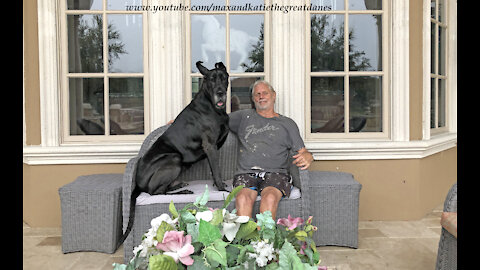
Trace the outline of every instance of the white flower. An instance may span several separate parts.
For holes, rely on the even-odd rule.
[[[237,216],[237,215],[233,213],[229,213],[228,211],[224,209],[223,213],[224,217],[224,221],[221,232],[223,237],[223,235],[225,235],[228,241],[232,241],[235,237],[239,229],[241,224],[249,221],[249,217],[247,216]]]
[[[273,243],[270,244],[269,245],[267,241],[252,241],[251,243],[254,249],[255,249],[255,253],[250,253],[248,254],[249,258],[255,258],[256,260],[257,265],[260,267],[266,266],[268,262],[276,257],[274,248],[273,247]]]
[[[156,232],[163,221],[165,221],[165,222],[173,227],[175,227],[176,224],[178,220],[178,218],[172,220],[170,216],[167,214],[165,213],[151,220],[151,225],[156,235]]]
[[[200,222],[200,220],[205,220],[203,221],[210,222],[213,218],[213,211],[207,210],[208,211],[198,212],[196,213],[195,217],[198,222]]]

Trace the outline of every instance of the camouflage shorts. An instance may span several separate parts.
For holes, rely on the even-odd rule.
[[[233,179],[233,187],[241,185],[245,185],[245,187],[253,190],[257,190],[258,193],[261,193],[263,189],[271,185],[281,191],[284,197],[289,197],[292,189],[293,188],[291,175],[283,173],[260,172],[258,173],[248,173],[235,175]]]

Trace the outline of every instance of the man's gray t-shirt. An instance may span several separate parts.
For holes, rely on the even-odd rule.
[[[299,133],[298,127],[294,121],[286,116],[280,115],[278,117],[266,118],[260,115],[253,109],[235,111],[229,114],[229,124],[230,130],[236,134],[240,142],[237,169],[237,174],[242,173],[248,173],[261,171],[286,173],[289,166],[289,158],[290,150],[297,151],[304,147],[304,143]]]

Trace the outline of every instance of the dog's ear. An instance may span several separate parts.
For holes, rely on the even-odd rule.
[[[201,64],[204,62],[200,61],[198,61],[197,60],[196,65],[202,75],[204,75],[208,74],[209,70]]]
[[[219,62],[215,64],[215,68],[217,69],[221,69],[225,71],[226,73],[226,68],[223,63],[224,62]]]

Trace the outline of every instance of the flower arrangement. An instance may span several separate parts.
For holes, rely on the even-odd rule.
[[[141,244],[133,249],[135,256],[127,265],[114,263],[113,270],[161,270],[194,269],[203,270],[218,269],[233,270],[246,269],[287,270],[292,269],[319,270],[328,268],[318,265],[320,261],[319,255],[312,237],[317,228],[311,224],[312,215],[305,221],[301,218],[281,218],[274,222],[270,210],[256,215],[257,223],[246,216],[236,216],[236,210],[229,212],[226,208],[243,186],[236,187],[227,197],[221,209],[213,209],[206,206],[209,196],[207,185],[203,194],[196,198],[195,203],[188,204],[178,212],[172,201],[169,206],[170,215],[165,213],[151,220],[151,228],[144,234]]]

